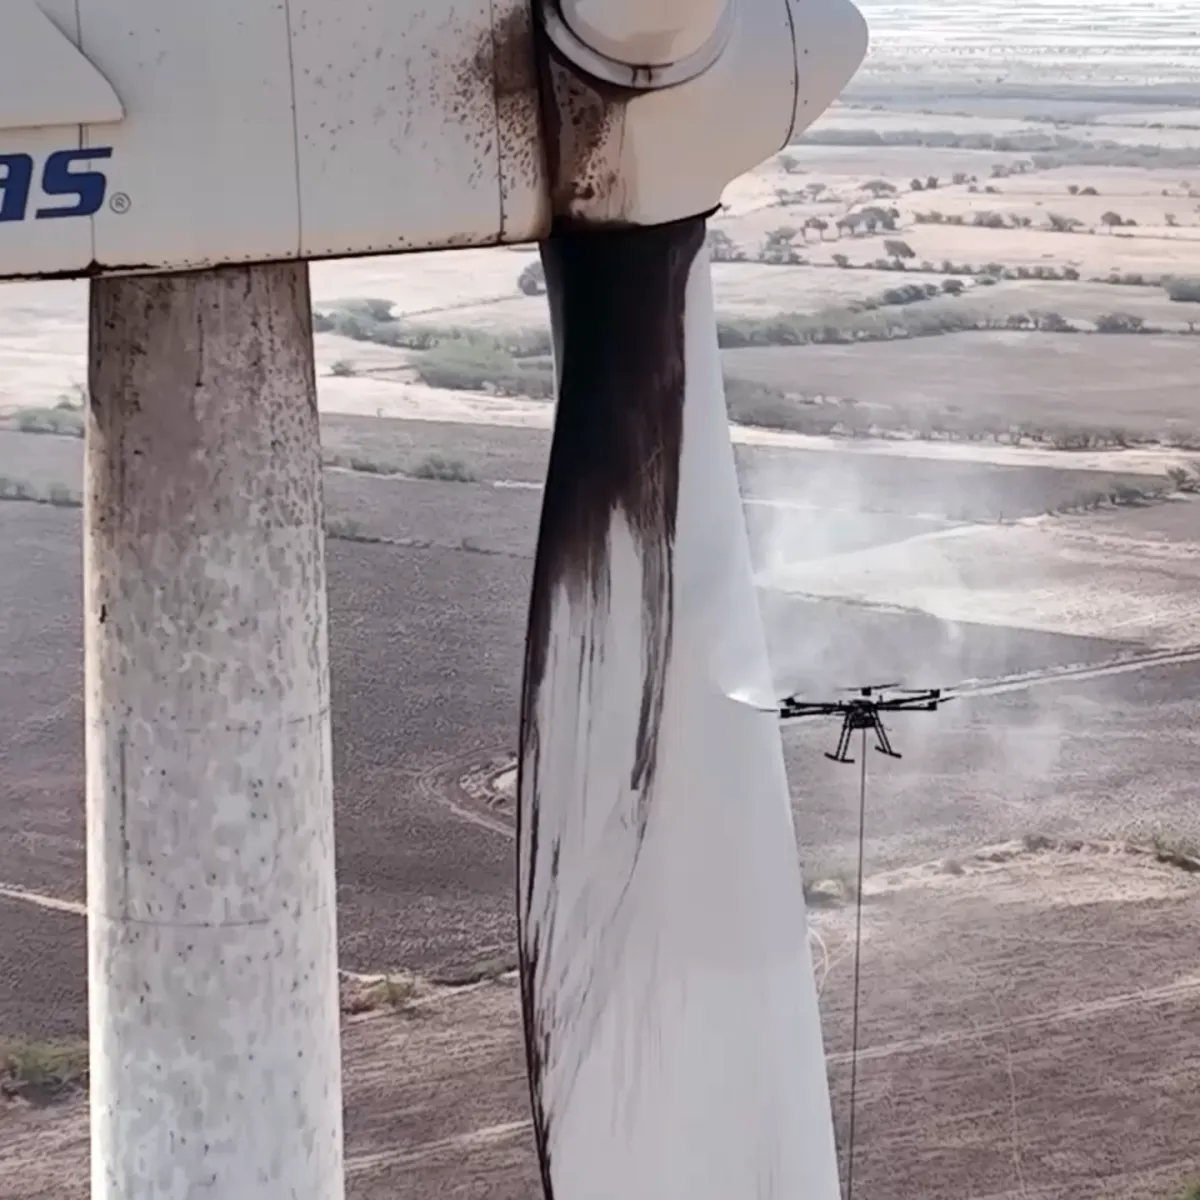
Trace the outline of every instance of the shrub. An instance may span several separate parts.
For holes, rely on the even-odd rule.
[[[775,265],[796,265],[802,263],[803,259],[793,244],[793,240],[799,231],[795,227],[785,226],[768,232],[758,256],[760,262]]]
[[[331,367],[331,375],[338,377],[347,377],[356,376],[358,373],[357,367],[349,360],[341,359],[334,362]]]
[[[1191,494],[1200,491],[1200,472],[1195,465],[1190,469],[1175,467],[1169,468],[1166,474],[1169,482],[1174,490]]]
[[[31,485],[23,481],[10,479],[0,475],[0,500],[36,500],[36,493]]]
[[[38,1042],[22,1038],[2,1037],[0,1044],[0,1096],[37,1092],[44,1096],[63,1093],[86,1084],[89,1064],[88,1047],[86,1040],[62,1040]]]
[[[448,339],[421,353],[415,364],[417,376],[428,386],[444,389],[486,391],[505,396],[522,396],[537,399],[550,399],[554,393],[554,380],[552,367],[548,361],[522,361],[496,344],[464,339]]]
[[[715,262],[735,262],[744,261],[746,256],[732,240],[728,234],[722,230],[716,229],[710,229],[707,234],[707,242],[711,260]]]
[[[1163,286],[1170,300],[1178,302],[1200,302],[1200,277],[1177,277],[1166,280]]]
[[[74,508],[82,506],[82,497],[64,484],[55,483],[50,485],[45,498],[45,502],[53,506]]]
[[[889,239],[884,241],[884,250],[891,257],[897,260],[906,260],[915,258],[915,253],[906,241]]]
[[[432,350],[445,344],[476,347],[480,353],[496,350],[514,359],[545,357],[551,353],[551,338],[547,328],[500,334],[493,334],[463,327],[442,327],[427,325],[409,325],[397,320],[375,321],[368,316],[357,315],[344,309],[334,308],[313,314],[314,332],[334,332],[351,339],[418,351]]]
[[[408,473],[415,479],[456,482],[474,482],[476,477],[461,460],[446,458],[434,453],[414,466]]]
[[[346,313],[375,322],[385,322],[395,320],[394,313],[394,303],[383,298],[353,298],[338,302],[338,307]]]
[[[1138,333],[1144,331],[1145,323],[1144,319],[1136,315],[1121,313],[1109,313],[1096,317],[1094,323],[1098,333]]]
[[[30,408],[21,410],[15,415],[17,430],[26,433],[43,434],[82,437],[84,433],[84,421],[82,415],[74,409],[56,408]]]
[[[544,267],[539,258],[525,266],[518,277],[517,284],[518,288],[523,294],[531,296],[543,294],[546,289]]]

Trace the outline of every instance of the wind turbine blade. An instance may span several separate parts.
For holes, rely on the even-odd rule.
[[[866,21],[851,0],[788,0],[795,35],[797,68],[797,92],[793,135],[801,133],[826,111],[862,64],[868,49],[869,37]]]
[[[772,686],[725,410],[703,218],[659,226],[557,233],[543,246],[560,393],[534,573],[523,692],[518,795],[518,906],[521,983],[535,1128],[546,1200],[838,1200],[839,1182],[817,1000],[777,713],[731,697],[770,695]]]

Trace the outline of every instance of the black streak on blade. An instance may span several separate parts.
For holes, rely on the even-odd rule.
[[[684,302],[688,275],[705,238],[706,219],[699,217],[648,228],[562,230],[542,246],[554,331],[559,387],[557,412],[542,510],[528,625],[521,716],[518,845],[523,844],[521,826],[530,821],[529,878],[518,902],[520,968],[527,1057],[535,1133],[546,1200],[553,1200],[549,1155],[549,1123],[541,1092],[553,1029],[539,995],[538,965],[547,930],[531,925],[531,904],[539,861],[538,699],[546,671],[553,599],[563,587],[573,600],[591,606],[604,601],[610,586],[608,540],[614,515],[622,514],[635,538],[643,574],[644,676],[638,693],[628,699],[640,712],[629,786],[638,794],[637,837],[640,846],[649,810],[673,623],[672,574],[685,390]],[[551,871],[556,878],[558,854],[552,847]]]

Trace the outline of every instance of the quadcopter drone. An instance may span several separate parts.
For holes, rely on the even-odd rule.
[[[884,712],[915,711],[935,711],[952,697],[944,694],[942,689],[904,689],[893,683],[886,683],[845,690],[856,693],[851,699],[825,702],[804,701],[794,696],[785,698],[780,702],[779,711],[782,721],[812,716],[842,716],[842,726],[835,751],[824,755],[833,761],[848,764],[856,761],[849,756],[853,734],[861,730],[864,736],[869,730],[875,734],[877,751],[898,760],[902,755],[894,750],[881,716]],[[883,693],[891,689],[895,694],[888,696]]]

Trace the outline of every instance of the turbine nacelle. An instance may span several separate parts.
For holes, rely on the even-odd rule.
[[[651,225],[714,209],[727,183],[776,152],[824,111],[859,66],[866,49],[866,26],[850,0],[531,0],[460,0],[448,10],[434,0],[295,0],[287,20],[276,0],[197,4],[184,0],[5,0],[0,6],[0,243],[0,278],[163,272],[242,263],[542,241],[555,220]]]

